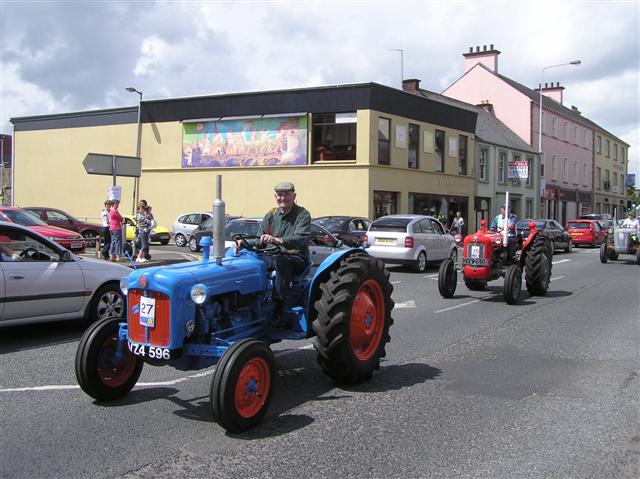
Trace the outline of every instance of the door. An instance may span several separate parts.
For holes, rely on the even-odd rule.
[[[446,259],[449,255],[449,250],[451,243],[451,241],[446,234],[442,226],[438,221],[432,220],[432,225],[434,233],[437,237],[438,247],[438,259]]]
[[[335,241],[331,236],[316,225],[312,224],[311,227],[311,233],[309,241],[309,246],[310,260],[313,266],[317,266],[324,261],[327,257],[338,249]]]
[[[430,219],[426,218],[419,221],[418,224],[421,232],[415,235],[419,239],[418,243],[425,247],[427,254],[427,261],[435,261],[441,259],[442,255],[441,249],[441,245],[439,241],[439,237],[434,230],[433,224]]]
[[[5,320],[43,316],[73,314],[82,311],[86,296],[83,273],[75,261],[60,262],[59,250],[49,243],[20,229],[3,226],[0,230],[0,238],[9,237],[12,251],[20,256],[20,260],[2,261],[2,270],[4,286],[4,306],[1,318]]]

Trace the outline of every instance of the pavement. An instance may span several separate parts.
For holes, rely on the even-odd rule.
[[[152,245],[149,252],[151,256],[151,259],[144,263],[137,263],[129,261],[121,261],[120,264],[131,267],[142,268],[172,264],[197,260],[202,258],[201,254],[197,254],[191,253],[188,249],[184,248],[180,249],[183,251],[176,251],[176,248],[168,245],[155,247]],[[88,249],[79,256],[93,258],[100,257],[95,250]]]

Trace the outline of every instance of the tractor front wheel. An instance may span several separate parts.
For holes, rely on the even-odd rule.
[[[522,269],[517,265],[514,264],[507,267],[505,274],[503,295],[507,304],[512,305],[517,303],[522,287]]]
[[[552,251],[549,247],[548,241],[543,235],[538,235],[534,238],[532,247],[526,252],[525,265],[525,276],[527,289],[531,295],[537,295],[542,296],[546,294],[550,283],[552,264]]]
[[[601,264],[602,263],[607,263],[608,259],[607,243],[603,243],[600,248],[600,253],[599,255]]]
[[[438,288],[442,297],[447,298],[453,297],[457,284],[457,274],[454,262],[450,259],[446,259],[440,265],[438,277]]]
[[[120,344],[118,339],[119,323],[123,320],[116,318],[107,318],[93,324],[86,330],[79,343],[75,359],[75,372],[77,380],[82,390],[90,396],[100,401],[108,401],[118,399],[128,394],[135,385],[141,373],[143,366],[143,360],[131,353],[124,341]]]
[[[370,379],[375,369],[379,369],[380,359],[386,355],[385,346],[390,340],[389,329],[393,322],[391,314],[394,304],[391,295],[393,288],[389,280],[389,274],[382,261],[364,253],[356,253],[348,256],[340,261],[324,283],[320,285],[320,298],[314,303],[318,315],[311,325],[315,333],[314,346],[318,354],[317,361],[325,373],[338,383],[353,384]]]
[[[237,342],[225,352],[218,364],[210,387],[210,408],[215,421],[228,431],[232,433],[238,433],[256,426],[265,415],[272,397],[275,367],[275,359],[272,351],[265,343],[254,339],[249,338]]]

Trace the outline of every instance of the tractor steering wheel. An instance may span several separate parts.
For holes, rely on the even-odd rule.
[[[260,246],[264,244],[260,242],[258,246],[251,246],[247,240],[258,240],[262,237],[256,235],[240,234],[234,234],[231,238],[234,242],[239,242],[239,246],[244,249],[251,250],[260,253],[266,253],[270,254],[282,251],[280,246],[273,244],[268,244],[265,246]]]

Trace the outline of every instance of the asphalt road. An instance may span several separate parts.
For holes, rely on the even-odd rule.
[[[530,297],[524,292],[518,305],[508,307],[501,298],[502,280],[491,283],[487,291],[473,293],[460,284],[454,298],[445,301],[437,292],[437,269],[418,275],[401,268],[391,267],[396,306],[386,360],[370,382],[351,388],[337,388],[318,368],[310,341],[273,344],[279,366],[275,399],[262,425],[248,433],[230,436],[209,418],[208,396],[213,369],[190,372],[146,366],[137,387],[123,400],[108,404],[96,404],[77,387],[72,366],[82,326],[69,323],[0,328],[0,386],[1,476],[9,478],[60,477],[105,478],[241,477],[504,478],[635,478],[640,476],[640,281],[639,268],[632,259],[600,265],[596,249],[577,249],[574,253],[555,255],[550,292],[544,297]]]

